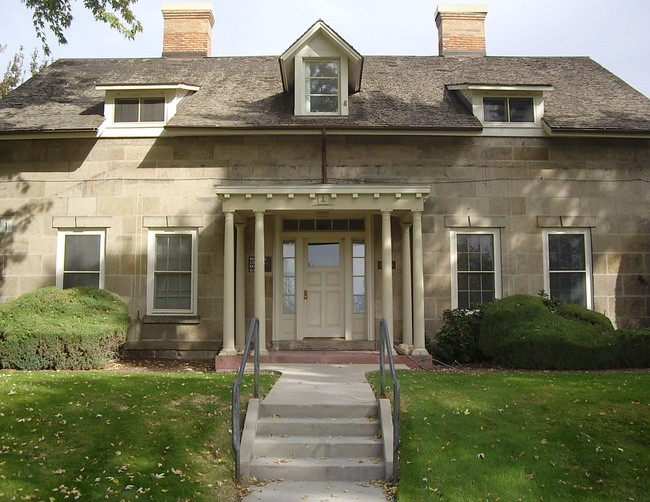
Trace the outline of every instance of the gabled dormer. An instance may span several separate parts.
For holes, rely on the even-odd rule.
[[[294,92],[294,114],[300,116],[347,116],[349,112],[348,96],[360,91],[363,58],[359,53],[324,22],[320,20],[313,25],[279,57],[284,92]]]

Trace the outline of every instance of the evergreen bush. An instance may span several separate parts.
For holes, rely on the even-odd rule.
[[[468,363],[481,361],[485,359],[478,346],[478,340],[482,317],[482,308],[470,309],[446,309],[443,314],[444,324],[427,348],[434,358],[442,362],[451,364],[456,363]]]
[[[0,367],[32,370],[45,369],[94,369],[104,367],[108,361],[116,356],[119,349],[126,340],[130,319],[125,302],[116,294],[93,288],[73,288],[64,290],[49,287],[32,292],[0,305]]]
[[[479,334],[479,348],[494,364],[505,367],[537,369],[602,369],[632,367],[647,367],[650,363],[650,330],[614,330],[610,321],[604,315],[574,305],[564,304],[554,305],[552,312],[546,298],[523,295],[514,295],[483,306],[483,316]]]

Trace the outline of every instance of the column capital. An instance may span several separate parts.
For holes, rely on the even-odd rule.
[[[412,224],[412,221],[408,220],[402,220],[400,223],[400,224],[403,229],[410,228]]]

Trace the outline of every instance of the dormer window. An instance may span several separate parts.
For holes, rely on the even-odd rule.
[[[105,120],[99,131],[99,136],[124,137],[155,137],[161,135],[165,126],[174,116],[184,100],[199,90],[198,87],[181,84],[159,84],[149,85],[145,84],[131,85],[109,85],[97,86],[96,90],[105,91],[105,99],[104,112]]]
[[[552,91],[553,87],[546,85],[503,85],[481,84],[459,84],[457,85],[447,85],[448,89],[456,92],[458,97],[464,102],[483,126],[482,134],[490,135],[545,136],[542,119],[544,115],[544,93]]]
[[[114,123],[120,123],[157,122],[165,122],[165,97],[153,97],[151,98],[116,98],[114,104]]]
[[[293,93],[295,115],[307,117],[318,116],[347,116],[349,112],[349,96],[360,91],[363,57],[324,22],[320,20],[313,25],[279,57],[284,92]]]
[[[315,60],[305,62],[305,111],[308,113],[338,114],[340,108],[339,104],[340,100],[339,85],[339,60]]]
[[[483,97],[483,103],[484,121],[492,123],[496,122],[506,123],[504,122],[535,123],[534,102],[533,98],[525,97]]]

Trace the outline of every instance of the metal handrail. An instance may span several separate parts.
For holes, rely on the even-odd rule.
[[[242,381],[245,368],[250,352],[252,342],[254,339],[254,387],[253,392],[254,398],[259,398],[259,355],[260,351],[259,342],[259,319],[254,316],[251,320],[248,332],[244,351],[237,376],[232,386],[232,415],[231,420],[232,442],[235,455],[235,476],[237,481],[240,481],[240,471],[241,465],[240,461],[241,439],[242,430],[240,408],[240,385]]]
[[[388,352],[389,367],[391,375],[393,387],[393,483],[397,483],[399,479],[399,451],[400,437],[399,433],[400,427],[400,385],[396,375],[395,367],[392,348],[390,340],[389,331],[386,319],[382,319],[380,325],[380,357],[379,361],[380,371],[380,379],[381,397],[386,399],[385,388],[385,353]]]

